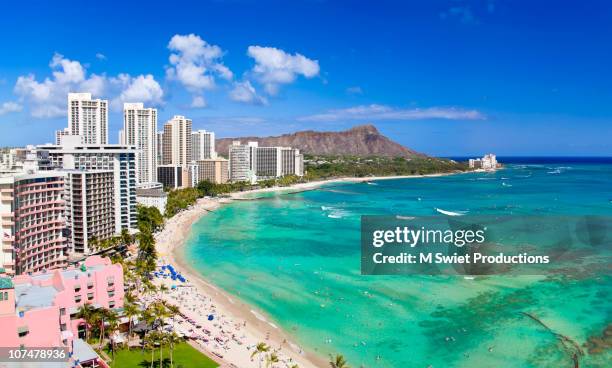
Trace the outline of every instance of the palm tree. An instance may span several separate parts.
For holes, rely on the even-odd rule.
[[[290,367],[291,368],[299,368],[299,365],[297,364],[295,364]]]
[[[107,333],[111,342],[112,357],[114,362],[115,354],[115,340],[112,336],[119,328],[119,319],[116,313],[109,311],[108,316],[107,314],[106,320],[108,324]]]
[[[155,316],[153,315],[151,307],[149,307],[142,311],[141,316],[142,320],[150,327],[145,333],[145,341],[152,332],[151,329],[152,329],[155,322]],[[143,348],[144,350],[144,345]]]
[[[158,321],[158,329],[161,333],[163,327],[163,323],[165,318],[169,317],[169,313],[164,303],[160,302],[153,303],[153,315],[156,321]],[[160,366],[161,368],[163,353],[163,344],[165,340],[162,333],[158,340],[160,345]]]
[[[99,349],[101,349],[104,338],[107,333],[106,334],[106,329],[105,324],[118,319],[117,313],[111,310],[103,308],[99,309],[98,310],[99,314],[100,332],[100,344]]]
[[[130,302],[124,304],[124,313],[127,318],[128,316],[128,331],[127,340],[128,350],[130,350],[129,341],[130,343],[130,338],[132,334],[133,320],[133,318],[139,315],[140,313],[140,309],[134,304]],[[128,295],[130,294],[125,294]]]
[[[159,331],[156,335],[157,337],[157,341],[159,344],[160,355],[159,360],[159,368],[163,368],[163,345],[167,340],[167,333],[166,333],[162,330],[163,331]]]
[[[259,365],[261,368],[261,363],[262,359],[261,358],[261,354],[268,352],[270,348],[266,343],[262,342],[261,342],[256,345],[255,349],[251,355],[252,360],[255,356],[259,356]]]
[[[273,367],[273,364],[279,362],[278,356],[277,356],[276,352],[273,352],[267,356],[266,357],[266,367],[268,368]]]
[[[121,231],[120,235],[121,243],[122,243],[127,246],[128,244],[129,246],[132,242],[132,236],[126,228],[123,228]]]
[[[153,368],[154,360],[154,353],[155,347],[156,337],[154,333],[149,333],[151,334],[146,335],[144,339],[143,349],[146,349],[151,351],[151,363],[150,368]]]
[[[99,350],[103,349],[102,348],[102,344],[104,337],[104,328],[106,316],[106,310],[102,309],[97,309],[96,312],[96,320],[97,320],[100,332],[99,346]]]
[[[90,326],[93,324],[94,320],[95,309],[93,308],[91,304],[87,303],[78,308],[77,314],[79,318],[82,318],[85,322],[85,340],[88,341],[89,339],[89,334]]]
[[[330,361],[329,363],[331,368],[350,368],[343,355],[338,354],[334,356],[330,356]]]
[[[167,343],[169,344],[170,358],[170,367],[172,368],[173,366],[173,352],[174,346],[178,344],[183,341],[175,332],[171,332],[171,333],[167,335]]]

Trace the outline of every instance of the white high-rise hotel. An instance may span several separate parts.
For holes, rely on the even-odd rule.
[[[215,143],[215,136],[214,132],[210,132],[205,130],[198,130],[192,132],[192,160],[197,161],[197,160],[210,159],[216,158]]]
[[[108,100],[96,99],[92,99],[91,93],[68,93],[68,107],[67,111],[68,119],[68,128],[60,131],[56,131],[56,144],[60,144],[61,136],[69,135],[80,136],[83,144],[108,144]]]
[[[157,163],[157,109],[151,108],[144,108],[143,103],[125,103],[123,108],[124,116],[124,123],[121,135],[123,140],[119,144],[135,146],[138,151],[137,158],[137,179],[138,183],[146,183],[155,182],[157,175],[156,171]]]
[[[164,125],[163,140],[162,146],[163,152],[162,156],[164,165],[180,165],[187,166],[192,160],[192,121],[182,116],[176,115]]]
[[[229,148],[229,176],[232,181],[249,181],[253,183],[258,180],[277,178],[288,175],[292,175],[303,176],[303,156],[298,149],[287,147],[259,147],[258,142],[250,142],[246,145],[241,144],[240,141],[233,141]]]

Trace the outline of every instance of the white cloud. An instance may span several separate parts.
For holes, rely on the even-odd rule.
[[[243,82],[238,82],[234,83],[234,89],[230,93],[230,98],[234,101],[252,104],[264,105],[268,102],[266,98],[262,96],[258,95],[256,90],[248,80]]]
[[[272,47],[249,46],[247,54],[254,59],[256,63],[251,72],[254,77],[263,84],[267,93],[274,96],[278,91],[280,85],[293,83],[300,74],[306,78],[312,78],[319,74],[320,68],[317,60],[310,59],[298,53],[292,55],[280,49]]]
[[[102,60],[106,60],[107,58],[104,54],[100,53],[96,53],[96,55],[95,55],[97,59]]]
[[[108,97],[114,102],[113,106],[117,107],[119,102],[141,102],[159,105],[163,102],[163,91],[152,75],[141,75],[134,77],[127,74],[120,74],[116,77],[107,77],[106,75],[88,74],[86,68],[78,61],[74,61],[56,53],[49,64],[52,76],[39,82],[33,74],[18,77],[13,91],[18,97],[20,103],[27,104],[33,117],[42,118],[65,116],[66,112],[66,100],[68,92],[88,92],[97,97]]]
[[[160,85],[151,74],[144,75],[140,75],[136,77],[132,77],[127,74],[120,74],[115,78],[111,78],[110,81],[112,85],[119,87],[120,92],[118,96],[114,98],[112,102],[115,108],[119,110],[125,102],[141,102],[156,106],[162,105],[164,93]]]
[[[194,96],[192,101],[191,106],[193,108],[203,108],[207,106],[207,103],[204,97],[202,96]]]
[[[5,114],[14,112],[18,112],[22,110],[22,106],[15,102],[9,101],[1,104],[0,105],[0,116]]]
[[[348,120],[416,120],[435,119],[458,120],[484,120],[487,116],[476,110],[468,110],[460,108],[450,107],[410,108],[412,109],[396,108],[384,105],[370,104],[372,105],[364,105],[343,109],[330,110],[324,113],[301,117],[298,121],[305,121],[326,122]]]
[[[169,79],[178,81],[189,91],[197,97],[202,97],[200,92],[214,88],[216,83],[216,77],[227,80],[232,80],[233,74],[230,69],[222,63],[222,58],[224,53],[220,47],[216,45],[211,45],[195,34],[183,35],[173,35],[167,47],[172,51],[169,59],[171,66],[166,69],[166,74]]]

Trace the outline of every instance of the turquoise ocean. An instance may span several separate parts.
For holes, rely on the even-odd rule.
[[[360,215],[437,215],[436,209],[473,214],[534,215],[612,215],[612,160],[541,160],[515,159],[502,170],[492,173],[471,173],[431,178],[384,180],[368,183],[339,183],[304,192],[266,194],[255,200],[237,201],[203,217],[196,223],[182,252],[187,262],[207,279],[265,314],[267,319],[291,334],[297,343],[321,355],[342,353],[353,367],[573,367],[573,349],[559,340],[558,333],[581,346],[592,336],[600,336],[612,320],[612,277],[597,272],[555,277],[539,276],[492,276],[470,279],[459,276],[361,276],[360,271]],[[597,354],[589,354],[584,346],[585,355],[579,357],[580,367],[611,367],[612,354],[609,348]],[[550,330],[526,316],[525,312],[538,317]]]

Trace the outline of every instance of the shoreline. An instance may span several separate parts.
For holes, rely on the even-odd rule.
[[[268,320],[264,313],[247,303],[221,289],[209,281],[188,263],[182,252],[183,247],[191,232],[192,225],[209,212],[215,211],[223,205],[238,200],[254,200],[258,198],[245,198],[246,195],[273,192],[282,192],[295,193],[317,189],[325,185],[337,183],[357,183],[381,180],[403,179],[446,176],[460,173],[452,172],[423,175],[416,175],[373,177],[345,177],[298,184],[286,187],[263,188],[230,194],[230,198],[200,198],[192,207],[177,214],[168,220],[160,233],[155,234],[156,246],[161,264],[171,264],[188,280],[187,284],[194,286],[197,292],[210,298],[211,304],[216,310],[216,314],[226,317],[234,323],[244,325],[244,329],[245,345],[234,344],[222,353],[223,357],[220,361],[215,353],[220,350],[192,344],[219,362],[221,366],[254,367],[258,366],[258,359],[250,360],[252,351],[245,348],[263,341],[273,349],[278,349],[278,354],[281,359],[303,367],[326,367],[329,363],[325,357],[301,347],[292,341],[292,337],[285,331]],[[171,298],[170,293],[165,293],[164,299],[177,304],[183,313],[189,315],[188,306],[182,305]],[[194,313],[193,318],[205,326],[205,316]]]
[[[385,180],[402,179],[423,178],[447,176],[466,173],[470,173],[472,171],[468,171],[464,172],[454,172],[418,175],[381,176],[371,177],[343,177],[295,184],[290,186],[282,187],[278,186],[267,188],[263,188],[231,193],[229,198],[241,200],[247,199],[249,200],[258,198],[244,198],[245,195],[274,192],[280,192],[297,193],[311,190],[315,190],[325,185],[337,183],[360,183],[364,182]]]
[[[258,367],[258,359],[251,361],[250,357],[253,351],[246,348],[264,341],[272,350],[276,349],[281,360],[290,360],[292,364],[297,364],[301,367],[323,367],[329,365],[324,358],[302,349],[292,341],[289,335],[264,317],[264,313],[219,288],[211,283],[185,260],[181,251],[194,223],[209,212],[217,209],[223,204],[232,202],[231,200],[207,199],[199,199],[197,203],[191,208],[180,213],[168,221],[164,229],[156,235],[157,247],[159,257],[163,264],[172,264],[187,280],[187,284],[194,286],[199,293],[209,298],[214,306],[216,314],[230,320],[235,324],[245,327],[239,332],[245,336],[243,345],[230,344],[230,348],[224,351],[195,344],[210,357],[218,361],[222,367],[254,367]],[[170,297],[171,293],[165,293],[164,299],[179,306],[181,312],[193,318],[213,332],[213,336],[219,332],[205,322],[205,315],[190,312],[188,307],[177,302]],[[223,354],[223,358],[219,359],[215,352]]]

